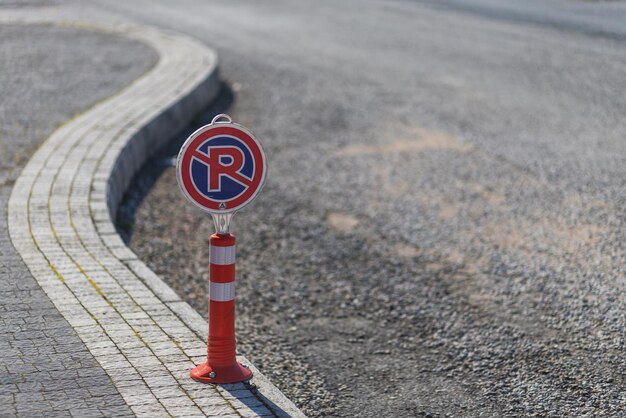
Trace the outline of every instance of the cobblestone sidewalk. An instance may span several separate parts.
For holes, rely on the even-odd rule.
[[[89,350],[123,400],[119,407],[129,406],[133,414],[144,416],[301,416],[300,412],[255,369],[255,386],[240,384],[217,386],[205,385],[192,381],[188,375],[190,368],[204,361],[206,350],[204,336],[206,325],[195,312],[128,250],[115,231],[111,218],[128,184],[145,159],[217,93],[217,58],[212,51],[191,39],[146,28],[116,26],[105,29],[149,45],[160,55],[157,66],[123,90],[56,130],[34,154],[17,180],[10,197],[8,220],[11,240],[40,286]]]
[[[0,393],[1,415],[13,416],[56,415],[98,415],[117,416],[130,415],[131,411],[107,375],[37,283],[10,242],[7,221],[7,205],[14,181],[34,148],[48,136],[53,128],[94,102],[112,94],[149,69],[156,62],[156,54],[145,45],[119,37],[85,30],[47,26],[0,25],[0,89],[2,96],[0,107]],[[94,49],[100,51],[96,57],[91,54]]]

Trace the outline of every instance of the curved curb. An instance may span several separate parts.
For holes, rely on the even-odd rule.
[[[71,22],[36,21],[30,18],[25,23],[49,23],[70,25],[114,33],[146,43],[159,53],[159,62],[153,69],[118,93],[70,121],[55,131],[34,154],[17,180],[9,201],[9,231],[13,244],[40,285],[110,377],[123,398],[136,415],[253,416],[304,416],[299,410],[254,367],[256,389],[244,384],[215,386],[199,384],[189,378],[188,371],[193,365],[204,361],[206,353],[206,321],[135,256],[118,235],[112,221],[120,201],[133,176],[150,156],[218,93],[217,58],[214,52],[193,39],[145,27],[125,25],[97,26]]]

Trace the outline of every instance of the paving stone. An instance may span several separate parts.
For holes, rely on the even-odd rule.
[[[217,93],[216,58],[212,51],[191,39],[146,28],[107,26],[106,30],[150,45],[162,57],[155,68],[108,100],[103,101],[58,129],[36,150],[15,183],[9,201],[9,231],[14,245],[43,291],[28,288],[48,296],[47,313],[53,316],[62,313],[68,326],[57,320],[51,329],[23,329],[20,323],[12,333],[12,343],[52,340],[58,345],[67,342],[63,331],[81,339],[77,344],[90,348],[85,357],[79,349],[66,352],[51,349],[47,363],[20,364],[20,373],[10,365],[6,366],[11,376],[47,376],[42,385],[47,409],[69,415],[111,414],[107,407],[128,408],[119,414],[190,416],[214,415],[217,407],[225,406],[225,414],[252,416],[256,407],[262,416],[266,411],[256,395],[243,385],[226,392],[213,389],[201,392],[190,385],[189,369],[204,358],[207,343],[195,327],[200,321],[158,277],[141,266],[120,239],[110,218],[134,174],[145,160],[197,111],[203,100],[209,100]],[[30,304],[20,302],[9,308],[13,312],[30,310]],[[23,405],[22,413],[27,415],[35,405]],[[2,386],[9,392],[16,387],[12,381]],[[242,401],[234,408],[226,396]],[[181,318],[181,311],[193,318],[190,323]],[[45,394],[62,395],[70,401]],[[175,336],[184,338],[181,347]],[[86,368],[91,374],[78,373]],[[93,385],[104,385],[100,391]]]
[[[46,26],[29,26],[0,25],[0,89],[4,93],[0,107],[0,180],[10,171],[18,171],[26,162],[26,158],[48,135],[53,128],[94,101],[110,95],[149,68],[154,61],[154,53],[137,42],[90,31]],[[0,183],[0,299],[4,307],[0,332],[0,340],[7,342],[0,349],[0,370],[7,372],[0,379],[19,383],[0,386],[3,395],[1,405],[14,408],[12,414],[31,416],[47,411],[52,414],[64,411],[68,416],[68,406],[83,401],[85,393],[80,390],[76,381],[69,380],[54,381],[58,376],[74,376],[70,369],[88,368],[91,379],[80,383],[108,395],[95,401],[95,413],[101,417],[106,410],[106,403],[122,399],[102,369],[66,321],[55,308],[32,276],[9,240],[6,209],[12,182]],[[43,403],[45,393],[54,393],[55,405]],[[118,407],[115,412],[129,415],[130,409]],[[100,55],[95,58],[91,52],[99,48]],[[113,75],[112,68],[120,68]]]

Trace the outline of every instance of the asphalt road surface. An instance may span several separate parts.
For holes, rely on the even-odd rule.
[[[626,416],[626,273],[626,2],[507,1],[199,1],[141,2],[100,2],[100,12],[190,33],[218,50],[225,87],[219,103],[210,111],[225,110],[261,137],[271,162],[267,186],[253,205],[235,217],[234,229],[238,236],[238,347],[310,416]],[[206,238],[212,227],[209,220],[185,201],[176,186],[173,171],[161,159],[145,172],[144,185],[152,174],[164,172],[137,210],[131,244],[135,250],[201,312],[206,312]]]

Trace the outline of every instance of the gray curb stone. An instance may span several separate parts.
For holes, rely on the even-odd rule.
[[[94,26],[73,22],[54,22],[58,24],[81,26],[122,35],[146,43],[158,52],[160,59],[156,67],[123,90],[57,129],[34,154],[17,180],[9,202],[9,232],[13,243],[37,281],[110,377],[127,404],[137,416],[305,416],[253,366],[255,389],[243,384],[215,386],[198,383],[188,377],[189,368],[204,361],[206,353],[206,321],[185,302],[127,248],[115,230],[112,220],[121,199],[133,176],[148,158],[215,97],[218,90],[217,57],[214,52],[195,40],[180,35],[151,28],[127,25]],[[250,364],[243,356],[240,361]]]

